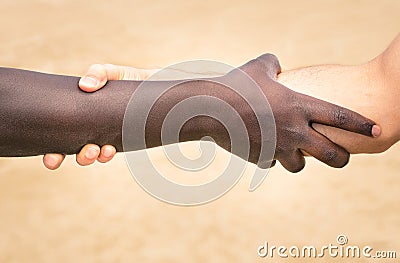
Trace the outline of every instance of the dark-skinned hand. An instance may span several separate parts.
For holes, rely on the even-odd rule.
[[[276,124],[276,133],[277,139],[276,146],[275,157],[289,172],[297,172],[303,169],[305,165],[305,159],[301,151],[305,152],[326,164],[339,169],[348,163],[350,155],[343,147],[334,143],[311,127],[313,123],[318,123],[338,128],[368,136],[372,136],[372,128],[375,123],[357,113],[342,107],[293,91],[277,82],[276,79],[281,70],[278,60],[274,55],[269,54],[265,54],[239,67],[245,72],[259,85],[267,99],[273,112]]]

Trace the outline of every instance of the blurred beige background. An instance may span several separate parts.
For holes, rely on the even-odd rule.
[[[346,234],[351,245],[369,245],[378,250],[396,250],[400,258],[400,178],[400,144],[383,154],[371,156],[353,156],[350,164],[345,169],[335,170],[310,159],[305,170],[295,175],[289,174],[279,166],[273,169],[261,187],[254,193],[247,192],[250,172],[246,174],[235,188],[217,201],[203,206],[187,208],[168,205],[157,200],[145,193],[132,178],[121,154],[110,163],[83,168],[74,163],[74,156],[69,156],[62,167],[54,172],[46,170],[41,163],[41,157],[14,159],[0,159],[0,262],[265,262],[273,260],[257,257],[257,247],[267,241],[272,245],[311,245],[320,246],[334,243],[338,234]],[[0,65],[56,73],[81,75],[91,63],[111,63],[145,67],[159,67],[190,59],[212,59],[238,65],[264,52],[276,53],[285,69],[314,64],[337,63],[357,64],[366,61],[381,52],[399,32],[400,18],[400,1],[241,1],[215,1],[208,4],[203,1],[71,1],[64,0],[8,1],[2,0],[0,22]],[[376,262],[371,259],[333,259],[326,257],[318,262]],[[161,165],[167,162],[160,149],[152,150],[152,157]],[[310,262],[303,259],[289,259],[282,262]],[[397,262],[387,260],[377,262]]]

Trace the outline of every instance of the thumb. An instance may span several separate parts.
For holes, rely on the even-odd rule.
[[[79,87],[84,91],[88,92],[92,92],[96,91],[101,88],[110,80],[145,80],[158,71],[157,69],[139,69],[131,67],[123,66],[119,66],[111,64],[94,64],[90,66],[85,76],[80,79],[79,83]]]
[[[101,88],[105,85],[108,79],[107,78],[107,71],[105,66],[100,64],[94,64],[89,67],[89,68],[86,74],[80,79],[79,84],[80,89],[87,92],[92,92],[96,91]]]

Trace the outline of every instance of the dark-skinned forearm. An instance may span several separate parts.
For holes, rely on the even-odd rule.
[[[88,93],[81,91],[78,87],[79,77],[53,75],[16,69],[0,68],[0,156],[30,156],[51,153],[76,154],[85,144],[92,143],[102,146],[107,144],[114,145],[118,151],[123,151],[122,140],[122,127],[125,110],[131,96],[141,83],[140,81],[109,81],[106,87],[94,93]],[[223,97],[220,92],[216,92],[216,84],[208,81],[187,81],[178,85],[169,92],[165,93],[153,106],[146,124],[146,147],[154,147],[162,145],[160,134],[163,119],[171,108],[180,101],[194,95],[214,95],[211,93],[218,93],[217,97]],[[186,123],[180,131],[180,141],[198,140],[207,135],[215,138],[217,142],[225,148],[229,148],[229,141],[222,125],[208,117],[196,117]],[[161,94],[166,85],[173,86],[179,82],[163,82],[155,81],[146,85],[149,99]],[[130,150],[138,150],[142,148],[133,146]]]

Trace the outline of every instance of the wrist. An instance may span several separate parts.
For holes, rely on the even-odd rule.
[[[206,137],[210,137],[220,146],[227,150],[230,150],[230,144],[229,135],[223,123],[225,121],[218,116],[224,113],[223,106],[235,109],[237,108],[237,103],[233,95],[233,91],[221,84],[221,80],[216,78],[209,79],[188,81],[184,83],[181,92],[184,94],[181,100],[176,102],[176,104],[188,99],[189,107],[185,107],[185,111],[190,112],[188,119],[181,127],[179,136],[181,141],[189,141],[200,140]]]

